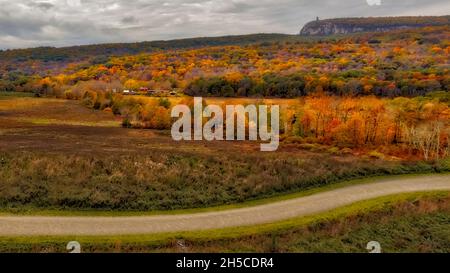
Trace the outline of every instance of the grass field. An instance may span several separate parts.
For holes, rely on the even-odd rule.
[[[143,211],[200,208],[237,203],[311,189],[349,179],[380,175],[443,171],[448,170],[448,164],[408,162],[393,160],[375,159],[349,154],[329,153],[326,149],[308,150],[294,144],[282,144],[276,153],[259,153],[259,144],[247,142],[174,142],[168,132],[162,131],[126,129],[119,127],[120,121],[109,112],[96,111],[86,108],[77,101],[71,101],[46,98],[26,98],[8,97],[0,100],[0,197],[0,207],[2,211],[16,212],[34,210],[92,210]]]

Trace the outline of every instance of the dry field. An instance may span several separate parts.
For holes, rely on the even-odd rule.
[[[330,152],[326,146],[307,150],[293,143],[283,144],[276,153],[260,153],[258,143],[242,142],[176,142],[171,139],[169,131],[126,129],[120,127],[120,119],[107,112],[92,110],[83,106],[80,102],[45,98],[29,98],[1,97],[0,105],[0,209],[10,211],[42,209],[152,210],[161,210],[203,207],[234,203],[309,189],[348,179],[375,175],[394,174],[440,170],[441,165],[417,164],[392,160],[376,159],[349,154]]]

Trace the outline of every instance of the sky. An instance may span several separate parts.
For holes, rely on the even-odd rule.
[[[13,0],[0,0],[0,49],[35,47],[40,46],[63,46],[119,42],[132,42],[197,37],[231,35],[258,33],[298,33],[304,24],[318,17],[322,19],[343,17],[390,16],[417,15],[450,15],[450,1],[446,0],[172,0]]]

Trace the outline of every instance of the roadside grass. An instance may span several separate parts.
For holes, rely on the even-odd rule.
[[[407,227],[412,228],[416,223],[401,218],[407,214],[417,215],[416,220],[424,218],[427,214],[439,212],[438,208],[442,208],[443,214],[436,214],[437,220],[444,221],[450,217],[450,191],[433,191],[393,195],[355,203],[351,205],[316,215],[292,219],[280,222],[261,225],[194,232],[184,232],[144,235],[96,236],[76,236],[0,237],[0,252],[66,252],[65,247],[67,242],[75,240],[81,243],[83,252],[181,252],[185,250],[176,247],[178,241],[183,240],[192,251],[229,252],[262,252],[305,251],[321,251],[326,239],[330,242],[330,238],[335,237],[331,242],[325,249],[329,251],[348,251],[365,252],[364,245],[370,240],[390,239],[382,233],[370,238],[377,230],[371,230],[372,226],[389,223],[389,219],[381,218],[385,215],[392,215],[391,220],[399,219],[408,223]],[[450,238],[445,236],[450,232],[445,226],[438,231],[444,240],[440,244],[439,248],[433,251],[447,251]],[[286,246],[276,243],[277,238],[282,238],[284,243],[293,241],[298,245],[290,249]],[[352,228],[360,231],[358,242],[353,242],[351,236]],[[388,250],[393,251],[402,251],[402,246],[390,242]],[[270,242],[268,249],[258,245],[263,238],[264,243]],[[302,245],[302,237],[308,239],[309,246]],[[355,219],[362,219],[359,226],[352,225]],[[337,235],[341,236],[347,235],[347,241],[338,240]],[[403,235],[408,234],[408,230],[401,230]],[[227,249],[227,245],[235,243],[233,247]],[[397,212],[396,208],[406,208]],[[406,242],[409,238],[399,238]],[[337,227],[344,231],[338,233]],[[349,245],[353,247],[346,249]]]
[[[286,155],[261,156],[257,159],[250,155],[219,154],[212,156],[194,151],[171,150],[150,148],[149,153],[124,155],[106,154],[101,156],[61,154],[58,150],[53,154],[27,153],[1,153],[0,180],[3,181],[0,187],[0,212],[22,213],[27,211],[47,213],[51,211],[82,211],[82,214],[108,214],[120,212],[137,214],[154,211],[173,211],[178,214],[181,209],[215,208],[224,209],[260,204],[293,198],[312,193],[325,186],[332,190],[339,182],[384,175],[416,173],[448,172],[446,165],[413,164],[409,165],[380,161],[375,164],[373,161],[348,163],[322,156],[309,157],[307,163],[300,163]],[[243,168],[246,173],[245,177],[240,173]],[[358,181],[346,183],[362,183]]]
[[[0,216],[15,216],[19,215],[38,216],[74,216],[108,216],[112,217],[119,216],[141,216],[164,215],[168,215],[187,214],[229,210],[255,206],[278,202],[307,196],[336,189],[363,184],[376,183],[392,180],[399,180],[413,178],[411,177],[450,175],[450,172],[440,173],[441,174],[423,173],[408,174],[384,176],[376,176],[350,180],[339,182],[332,184],[293,193],[270,197],[268,198],[245,201],[241,203],[230,204],[210,207],[186,209],[164,210],[142,211],[110,211],[88,210],[75,210],[67,209],[63,210],[49,209],[41,209],[34,207],[25,207],[18,210],[14,209],[8,210],[4,208],[0,208]]]

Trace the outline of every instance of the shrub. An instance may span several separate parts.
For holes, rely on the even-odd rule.
[[[340,154],[339,153],[339,148],[337,147],[332,147],[328,149],[328,152],[334,155]]]
[[[132,124],[130,120],[128,118],[124,118],[122,122],[122,127],[127,128],[132,128]]]
[[[372,152],[368,152],[370,153],[368,154],[370,158],[379,159],[384,159],[385,155],[384,157],[384,154],[381,153],[376,151],[370,151]]]
[[[74,93],[70,90],[68,90],[64,92],[64,98],[69,100],[73,100],[77,99],[77,98]]]
[[[340,153],[340,154],[345,155],[349,155],[353,154],[353,153],[352,149],[348,148],[345,148],[341,150]]]
[[[83,94],[83,98],[82,100],[83,104],[89,107],[93,107],[95,102],[97,98],[97,93],[92,91],[87,91]]]
[[[111,112],[113,112],[111,108],[109,107],[107,107],[102,110],[105,112],[113,113]]]
[[[171,105],[170,101],[166,98],[160,98],[158,102],[159,104],[159,106],[161,106],[167,109],[169,109]]]
[[[102,104],[100,104],[102,103],[98,100],[94,102],[93,107],[94,109],[99,110],[100,109]]]

